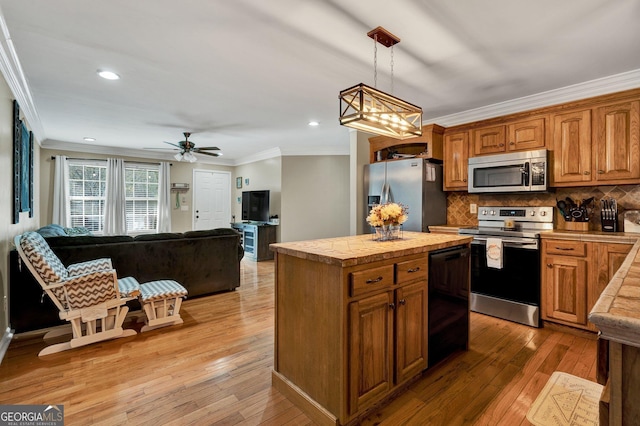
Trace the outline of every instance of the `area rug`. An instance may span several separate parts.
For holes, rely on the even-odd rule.
[[[603,386],[597,383],[577,377],[567,373],[559,372],[554,372],[551,376],[527,413],[526,418],[535,426],[593,426],[599,424],[599,415],[598,408]]]

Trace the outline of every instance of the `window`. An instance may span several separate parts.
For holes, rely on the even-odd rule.
[[[158,214],[159,186],[159,166],[150,164],[139,164],[125,163],[125,181],[126,223],[127,233],[136,233],[157,230]]]
[[[102,161],[83,161],[69,160],[69,190],[71,227],[85,227],[95,233],[102,233],[104,228],[104,210],[106,191],[106,162]]]
[[[94,233],[99,234],[104,232],[107,171],[106,161],[96,160],[69,160],[69,188],[71,227],[85,227]],[[158,219],[159,192],[159,164],[150,164],[125,163],[125,199],[126,233],[140,233],[157,231]]]

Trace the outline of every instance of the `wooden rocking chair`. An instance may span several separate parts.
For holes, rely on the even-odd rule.
[[[116,273],[109,258],[94,260],[71,265],[65,267],[41,235],[35,232],[26,232],[15,237],[15,245],[23,262],[58,308],[60,318],[70,322],[72,330],[72,337],[70,341],[51,345],[40,351],[39,356],[55,353],[105,340],[136,335],[136,331],[131,329],[123,329],[122,325],[128,312],[126,301],[138,294],[121,294]],[[65,333],[54,332],[46,334],[44,339]]]

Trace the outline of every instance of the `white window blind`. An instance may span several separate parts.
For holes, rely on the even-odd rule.
[[[101,234],[104,229],[104,216],[106,197],[106,161],[98,160],[75,160],[69,160],[69,187],[71,226],[76,227],[85,227],[94,233]],[[156,232],[158,220],[159,180],[159,165],[155,164],[127,163],[125,165],[125,195],[126,223],[127,233],[135,233]]]
[[[95,233],[102,233],[104,228],[104,212],[106,181],[106,162],[102,161],[85,161],[69,160],[69,190],[71,227],[85,227]]]
[[[127,233],[138,233],[147,231],[157,231],[158,219],[159,177],[159,166],[152,164],[145,164],[125,163],[126,211],[126,219]]]

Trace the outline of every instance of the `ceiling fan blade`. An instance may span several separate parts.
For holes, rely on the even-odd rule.
[[[199,147],[194,149],[203,150],[220,150],[220,148],[216,147]]]
[[[165,141],[163,141],[164,143],[174,146],[178,148],[181,148],[181,146],[177,144]]]
[[[197,150],[199,149],[194,149],[193,151],[199,154],[202,154],[217,157],[221,155],[217,153],[213,153],[201,151]]]
[[[143,149],[152,150],[167,150],[178,151],[181,149],[173,148],[158,148],[152,147],[154,148],[147,147],[143,147]]]

